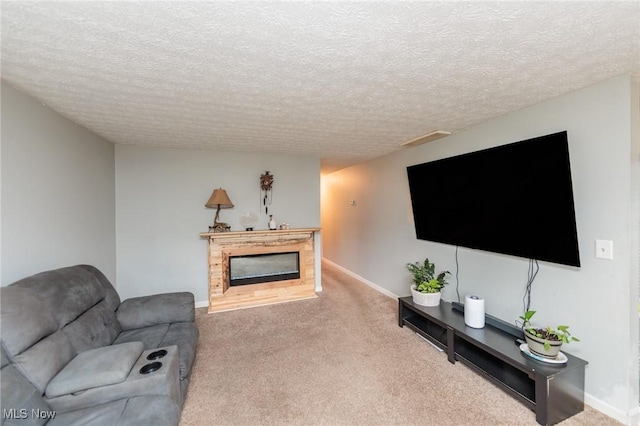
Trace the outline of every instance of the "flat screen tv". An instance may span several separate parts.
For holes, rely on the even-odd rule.
[[[457,156],[407,167],[408,178],[416,235],[419,239],[579,267],[580,265],[567,135],[566,131]]]

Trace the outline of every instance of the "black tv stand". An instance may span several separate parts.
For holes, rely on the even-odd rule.
[[[553,425],[584,410],[584,387],[585,367],[588,363],[563,351],[568,359],[568,363],[560,365],[549,364],[534,360],[523,354],[515,343],[516,339],[524,337],[520,329],[494,317],[487,316],[485,328],[477,329],[466,326],[462,312],[455,310],[450,302],[442,302],[438,307],[426,307],[414,304],[411,297],[399,298],[398,322],[400,327],[407,326],[447,353],[448,360],[453,364],[457,359],[497,385],[535,412],[537,423],[544,425]]]

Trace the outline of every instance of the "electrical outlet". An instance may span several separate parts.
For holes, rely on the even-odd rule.
[[[602,259],[613,260],[613,242],[609,240],[595,240],[595,257]]]

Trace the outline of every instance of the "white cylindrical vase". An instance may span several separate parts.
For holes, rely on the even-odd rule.
[[[475,328],[483,328],[485,325],[485,303],[484,299],[476,295],[467,295],[465,298],[464,310],[464,314],[465,324],[470,327]]]

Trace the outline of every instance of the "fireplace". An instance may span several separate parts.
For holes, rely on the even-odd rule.
[[[209,287],[209,305],[208,312],[211,313],[318,297],[315,293],[316,278],[315,269],[315,244],[314,234],[319,231],[318,227],[301,229],[202,233],[201,236],[208,239]]]
[[[229,256],[229,286],[245,285],[278,281],[300,279],[299,252],[295,252],[290,252],[270,254],[260,254],[233,256]]]

